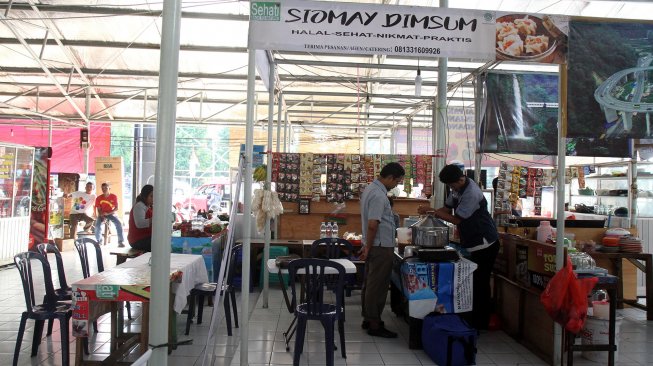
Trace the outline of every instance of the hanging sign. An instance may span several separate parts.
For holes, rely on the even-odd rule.
[[[250,14],[249,49],[259,49],[347,54],[376,54],[433,57],[473,58],[491,60],[495,58],[494,38],[495,30],[495,12],[489,11],[426,7],[398,6],[387,6],[372,4],[321,2],[301,0],[289,0],[281,2],[255,1],[250,2]]]

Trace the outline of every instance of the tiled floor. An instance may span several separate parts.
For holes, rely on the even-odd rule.
[[[387,310],[384,319],[387,327],[400,333],[400,338],[392,340],[369,337],[360,327],[360,298],[355,291],[352,297],[346,298],[347,320],[345,327],[347,346],[347,358],[343,359],[336,350],[335,365],[434,365],[424,351],[407,349],[407,324]],[[250,365],[292,365],[292,343],[290,352],[286,352],[282,333],[292,319],[286,308],[279,290],[273,285],[270,294],[268,309],[262,308],[262,297],[257,290],[251,294],[248,360]],[[25,306],[20,280],[14,266],[0,269],[0,283],[4,284],[0,296],[0,365],[11,365],[20,315]],[[644,311],[628,309],[621,312],[623,319],[618,365],[653,365],[653,322],[646,322]],[[504,333],[498,331],[482,333],[479,338],[477,360],[477,365],[545,365],[544,362]],[[192,345],[180,346],[169,356],[168,365],[202,365],[201,355],[207,345],[207,336],[213,308],[206,306],[203,325],[192,324],[190,336],[184,336],[185,315],[178,317],[177,324],[180,340],[192,338]],[[44,338],[36,357],[30,358],[33,322],[29,320],[21,351],[18,365],[61,365],[61,345],[57,324],[51,337]],[[224,314],[220,306],[220,324],[214,344],[212,365],[240,365],[240,329],[235,329],[232,337],[227,337],[224,322]],[[314,322],[309,322],[307,340],[301,360],[301,365],[325,365],[324,337],[321,326]],[[108,318],[102,318],[99,324],[99,332],[91,337],[91,348],[98,359],[104,358],[108,352],[109,330]],[[68,251],[63,253],[68,283],[82,278],[76,252]],[[607,362],[598,363],[585,360],[577,353],[575,365],[603,365]],[[105,249],[105,263],[109,266],[113,265],[114,258]],[[132,303],[134,314],[140,314],[140,305]],[[139,317],[128,325],[137,328],[139,324]],[[74,352],[73,343],[70,350]]]

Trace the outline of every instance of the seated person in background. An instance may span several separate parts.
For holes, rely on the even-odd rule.
[[[97,242],[100,243],[101,231],[101,226],[105,218],[115,224],[118,236],[119,247],[124,247],[124,242],[123,229],[120,220],[116,215],[118,208],[118,203],[117,196],[109,192],[110,188],[110,184],[106,183],[102,183],[101,188],[103,193],[96,198],[95,205],[97,212],[97,219],[95,223],[95,237]]]
[[[94,215],[94,206],[96,198],[95,194],[92,193],[94,186],[92,182],[87,182],[85,186],[85,191],[79,191],[71,193],[68,197],[72,197],[72,206],[69,219],[70,229],[70,235],[72,239],[77,239],[77,226],[79,222],[84,222],[84,232],[89,234],[95,220],[92,216]]]
[[[136,202],[130,212],[129,217],[128,242],[132,248],[149,252],[151,251],[152,220],[153,190],[153,186],[148,184],[142,187],[140,194],[136,197]]]

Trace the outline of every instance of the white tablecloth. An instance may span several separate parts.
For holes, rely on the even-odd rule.
[[[208,282],[208,275],[204,261],[201,255],[171,253],[170,262],[170,274],[179,271],[183,273],[180,282],[176,282],[172,284],[172,290],[175,295],[174,300],[174,309],[178,314],[183,310],[187,302],[187,297],[196,284]],[[149,262],[152,254],[148,252],[111,269],[120,271],[121,268],[141,268],[145,271],[149,272],[151,268]]]

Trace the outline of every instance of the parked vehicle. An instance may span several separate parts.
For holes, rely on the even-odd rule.
[[[205,184],[197,188],[190,194],[180,195],[178,190],[175,190],[174,205],[179,211],[186,211],[192,218],[198,210],[206,211],[213,210],[216,214],[224,211],[225,204],[221,204],[223,199],[225,190],[225,184],[211,183],[213,184]]]

